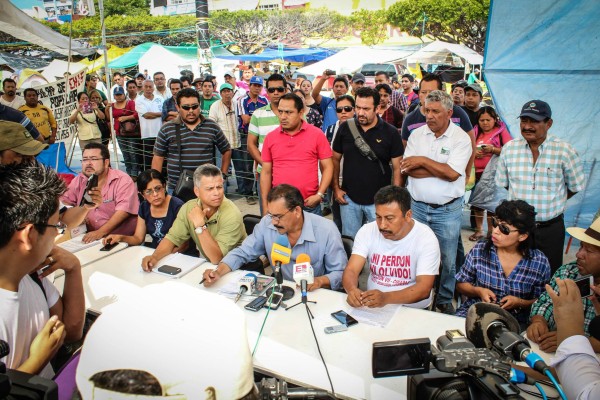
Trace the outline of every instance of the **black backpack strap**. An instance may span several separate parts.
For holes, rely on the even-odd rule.
[[[176,130],[176,136],[179,161],[179,174],[180,176],[183,171],[181,156],[181,133],[180,135],[181,126],[179,123],[175,123],[176,127],[175,132]]]
[[[29,274],[29,275],[34,282],[39,286],[46,300],[47,300],[47,295],[42,281],[37,272],[38,271],[35,271]]]

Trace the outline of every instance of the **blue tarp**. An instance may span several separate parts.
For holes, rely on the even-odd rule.
[[[290,62],[303,62],[320,61],[334,54],[336,52],[328,49],[318,48],[284,49],[281,53],[278,49],[268,48],[259,54],[232,55],[230,56],[217,56],[222,59],[246,61],[252,61],[256,62],[263,61],[267,61],[281,59],[283,54],[283,60]]]
[[[506,122],[513,137],[520,137],[518,116],[522,106],[527,100],[540,99],[549,103],[552,109],[554,123],[549,133],[559,137],[573,145],[582,159],[586,176],[586,189],[569,200],[565,217],[566,226],[588,227],[600,205],[600,165],[597,165],[600,154],[600,140],[598,132],[600,125],[600,111],[596,101],[600,84],[600,30],[597,25],[600,20],[600,7],[597,0],[530,0],[491,0],[484,63],[484,76],[491,94],[500,114]]]

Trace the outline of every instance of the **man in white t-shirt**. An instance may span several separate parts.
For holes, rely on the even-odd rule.
[[[150,80],[146,80],[143,84],[143,89],[142,96],[138,95],[135,101],[135,106],[139,117],[141,136],[141,147],[143,159],[143,165],[142,170],[150,169],[152,164],[153,150],[157,135],[162,125],[162,109],[164,98],[155,94],[154,87],[154,82]]]
[[[440,266],[440,251],[437,238],[430,228],[412,218],[411,198],[407,189],[396,186],[386,186],[379,190],[374,197],[376,220],[361,227],[355,238],[351,257],[343,275],[342,285],[348,294],[346,302],[353,307],[382,307],[388,304],[402,304],[417,308],[425,308],[430,304],[433,285]],[[370,264],[370,272],[367,285],[367,291],[363,291],[358,288],[358,278],[366,261]]]
[[[10,354],[1,360],[9,368],[32,374],[38,374],[46,378],[52,378],[54,373],[49,362],[65,340],[72,341],[81,339],[84,324],[85,306],[80,263],[77,258],[67,251],[53,245],[57,233],[64,233],[65,225],[59,221],[59,197],[65,190],[65,185],[54,170],[26,163],[0,166],[0,191],[3,195],[0,201],[0,257],[3,261],[0,270],[0,338],[9,344]],[[58,269],[64,270],[65,280],[62,298],[56,288],[46,276]]]

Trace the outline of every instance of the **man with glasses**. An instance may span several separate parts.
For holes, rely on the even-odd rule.
[[[233,270],[239,269],[242,265],[257,259],[264,254],[270,257],[271,250],[280,235],[286,235],[292,250],[290,262],[281,268],[285,280],[293,280],[293,266],[299,254],[307,254],[310,258],[310,262],[314,270],[314,283],[308,286],[309,291],[324,288],[339,289],[341,285],[342,274],[347,263],[347,258],[340,235],[335,225],[328,219],[303,211],[304,199],[299,189],[287,184],[282,184],[271,189],[267,197],[267,213],[255,227],[253,233],[245,239],[241,246],[228,253],[214,270],[208,269],[204,272],[205,286],[212,286],[219,278]]]
[[[2,197],[0,204],[0,257],[3,261],[0,271],[0,337],[8,343],[11,352],[3,360],[8,368],[31,374],[38,374],[45,378],[52,378],[54,373],[50,362],[64,341],[75,341],[81,338],[84,324],[85,306],[80,262],[72,254],[54,245],[57,234],[64,233],[65,225],[59,221],[59,196],[65,191],[65,186],[54,170],[36,164],[0,165],[0,190]],[[60,268],[64,271],[65,282],[62,296],[47,276]]]
[[[400,163],[404,150],[398,130],[378,116],[376,110],[380,100],[380,96],[377,90],[364,86],[357,91],[355,99],[356,103],[355,107],[356,115],[353,121],[361,136],[378,158],[376,160],[365,157],[357,147],[348,122],[341,123],[332,146],[333,152],[334,173],[332,182],[334,190],[334,200],[339,203],[342,223],[342,234],[354,238],[364,221],[371,222],[375,221],[375,210],[374,197],[378,190],[390,184],[399,185],[400,181]],[[339,185],[340,170],[343,164],[342,186]]]
[[[197,198],[188,201],[181,207],[173,224],[152,255],[142,258],[142,268],[149,272],[155,267],[162,258],[172,253],[176,247],[180,246],[192,239],[203,258],[213,264],[218,264],[225,255],[234,248],[240,245],[246,236],[241,212],[233,202],[225,197],[224,182],[220,169],[211,164],[204,164],[196,168],[193,175],[194,183],[194,192]]]
[[[231,160],[231,147],[222,130],[216,122],[201,115],[200,108],[200,94],[194,89],[188,88],[180,91],[176,99],[179,111],[179,117],[163,125],[159,130],[154,150],[154,156],[152,160],[152,168],[161,172],[166,158],[167,166],[168,190],[171,194],[175,188],[180,175],[183,170],[194,171],[199,165],[215,163],[215,147],[222,153],[222,159],[220,167],[223,174],[227,175]]]
[[[167,100],[171,95],[170,89],[166,87],[166,79],[164,73],[160,72],[155,72],[153,76],[154,83],[156,88],[154,92],[154,95],[163,99],[163,101]]]
[[[261,154],[264,141],[268,133],[269,133],[278,127],[280,122],[279,117],[278,105],[281,98],[285,93],[286,80],[281,74],[273,74],[266,80],[267,94],[270,103],[256,110],[252,115],[248,129],[248,152],[257,164],[256,173],[257,171],[257,192],[259,200],[261,199],[260,184],[260,176],[262,169],[262,159]],[[262,202],[259,201],[259,208],[262,215],[264,211]]]
[[[124,172],[112,169],[110,165],[110,155],[107,147],[98,143],[89,143],[84,147],[82,162],[82,172],[72,180],[66,192],[60,199],[64,204],[77,207],[81,204],[89,177],[93,174],[98,177],[98,186],[91,190],[101,193],[103,202],[87,209],[87,214],[85,218],[87,232],[82,239],[85,244],[100,239],[109,234],[133,235],[136,227],[139,202],[135,185],[132,179]]]

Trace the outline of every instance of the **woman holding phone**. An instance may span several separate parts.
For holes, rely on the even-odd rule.
[[[150,248],[156,248],[160,242],[166,235],[173,224],[181,207],[184,203],[179,198],[169,195],[166,190],[166,179],[161,173],[154,169],[150,169],[141,173],[137,179],[137,186],[140,193],[144,199],[140,204],[136,229],[133,236],[119,235],[109,235],[103,239],[103,244],[124,242],[131,246],[140,245],[144,243],[147,234],[151,236],[152,242],[147,244]],[[181,247],[175,251],[182,251]]]
[[[457,290],[467,298],[456,312],[457,316],[465,317],[470,306],[477,302],[495,303],[513,314],[522,326],[526,328],[529,316],[529,308],[545,290],[545,285],[550,279],[550,266],[547,258],[541,251],[534,248],[535,208],[523,200],[513,200],[500,203],[492,220],[493,231],[491,237],[484,241],[479,241],[468,254],[464,265],[456,276]]]
[[[81,151],[90,142],[101,143],[101,133],[97,121],[98,118],[105,119],[105,114],[99,109],[97,104],[90,101],[90,100],[86,92],[81,92],[77,94],[78,104],[77,108],[73,110],[68,120],[70,124],[76,124],[78,133],[79,144]]]

